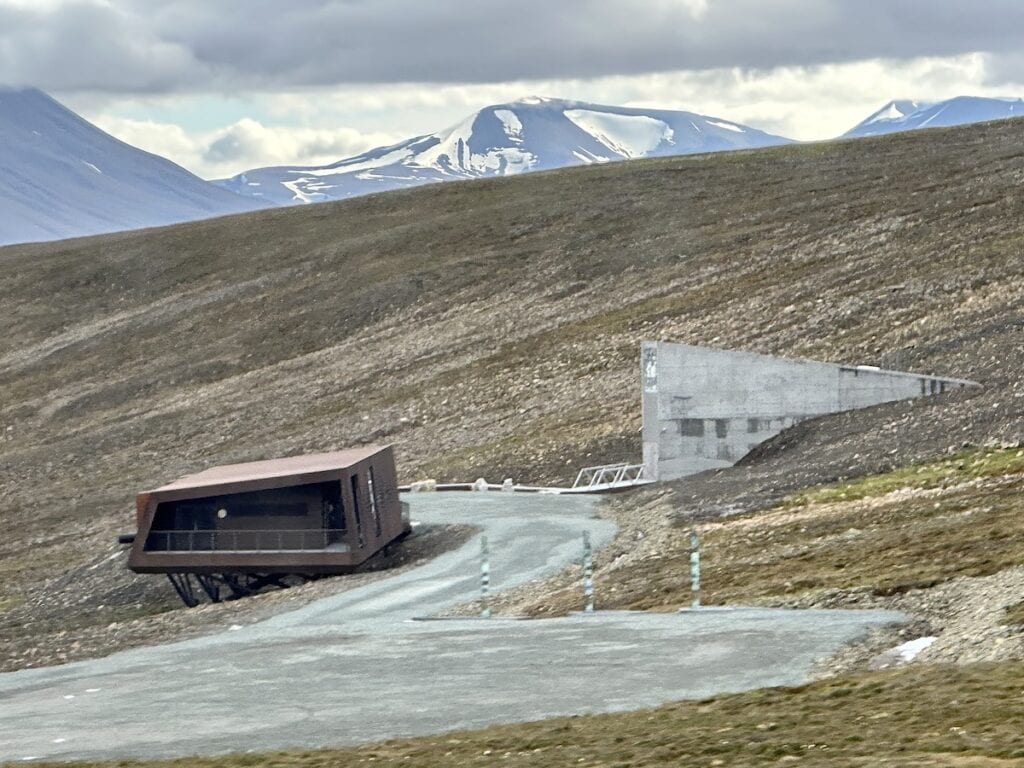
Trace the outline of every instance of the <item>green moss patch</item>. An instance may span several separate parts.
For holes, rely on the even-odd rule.
[[[885,474],[871,476],[844,483],[812,489],[793,495],[783,502],[784,506],[794,507],[809,504],[848,501],[880,496],[902,489],[927,489],[941,487],[950,483],[962,483],[971,479],[1024,473],[1024,447],[1003,448],[971,449],[942,460],[904,467]]]
[[[1023,600],[1005,609],[1002,624],[1014,626],[1019,625],[1024,626],[1024,600]]]

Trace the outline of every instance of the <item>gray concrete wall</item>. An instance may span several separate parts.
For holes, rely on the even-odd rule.
[[[643,392],[643,447],[646,475],[663,481],[733,464],[754,447],[804,418],[939,393],[976,384],[963,380],[883,370],[864,366],[854,367],[663,342],[643,342],[641,357]]]

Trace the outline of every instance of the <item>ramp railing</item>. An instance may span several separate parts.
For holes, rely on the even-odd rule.
[[[643,464],[633,464],[624,463],[587,467],[579,470],[572,487],[575,490],[587,489],[592,490],[619,488],[623,488],[648,482]]]

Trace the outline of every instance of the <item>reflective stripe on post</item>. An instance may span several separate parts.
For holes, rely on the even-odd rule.
[[[700,608],[700,553],[699,548],[700,544],[698,535],[696,529],[692,529],[690,533],[690,574],[692,599],[691,608]]]
[[[488,542],[486,536],[481,536],[481,579],[480,583],[481,593],[481,618],[491,618],[491,612],[488,600],[490,579]]]
[[[583,531],[583,580],[585,602],[584,611],[590,613],[594,611],[593,575],[592,552],[589,531]]]

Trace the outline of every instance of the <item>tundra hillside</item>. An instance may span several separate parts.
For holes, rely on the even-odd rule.
[[[0,515],[6,531],[0,546],[0,659],[6,669],[79,657],[174,634],[175,620],[146,632],[174,602],[165,582],[126,574],[112,537],[131,528],[134,492],[210,464],[329,449],[372,441],[395,443],[403,478],[564,482],[582,465],[639,457],[639,341],[659,338],[830,361],[873,364],[976,379],[984,390],[832,417],[796,427],[741,468],[678,485],[656,513],[741,511],[767,506],[804,486],[886,470],[972,445],[1021,441],[1024,355],[1024,123],[1020,120],[872,139],[586,167],[505,179],[439,185],[322,205],[276,210],[139,232],[0,250]]]

